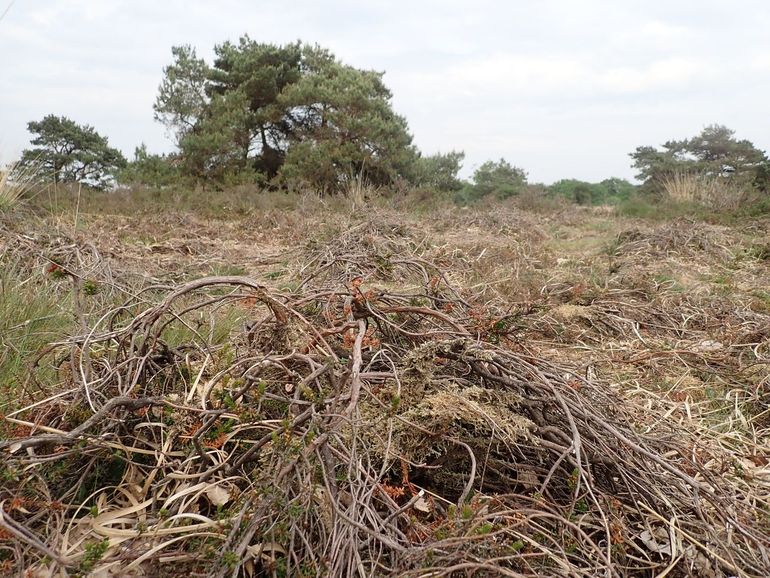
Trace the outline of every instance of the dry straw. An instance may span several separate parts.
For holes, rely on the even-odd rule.
[[[725,177],[686,172],[676,172],[663,179],[662,183],[667,196],[674,201],[700,204],[711,209],[736,209],[744,204],[748,195],[746,188]]]
[[[8,209],[17,204],[20,198],[34,186],[37,181],[40,168],[37,164],[33,163],[23,164],[19,162],[9,164],[5,169],[0,170],[0,210]]]

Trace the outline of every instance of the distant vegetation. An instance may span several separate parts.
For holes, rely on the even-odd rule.
[[[107,138],[99,134],[90,125],[82,126],[63,116],[49,115],[38,121],[28,122],[28,131],[36,136],[30,141],[35,148],[24,150],[21,161],[25,167],[34,167],[41,179],[58,183],[76,182],[100,189],[111,185],[118,170],[126,166],[126,160],[120,151],[109,146]]]
[[[482,164],[474,173],[472,183],[467,185],[464,189],[466,199],[473,200],[489,196],[494,196],[500,199],[505,199],[519,194],[525,190],[527,183],[527,175],[524,170],[513,166],[502,158],[498,161],[488,161]]]
[[[129,161],[93,128],[53,114],[28,124],[34,148],[24,151],[21,165],[29,172],[33,167],[41,180],[57,183],[73,182],[99,189],[121,187],[225,189],[240,185],[289,192],[315,192],[323,195],[342,194],[362,199],[373,192],[414,190],[465,205],[488,199],[520,197],[528,202],[571,203],[588,206],[615,205],[625,214],[654,215],[663,211],[740,210],[755,214],[770,211],[770,160],[750,141],[737,139],[733,131],[721,125],[706,126],[695,138],[668,141],[660,147],[640,146],[630,155],[641,186],[613,177],[595,183],[565,178],[548,186],[528,182],[527,172],[504,159],[482,163],[467,181],[459,177],[466,156],[462,150],[425,155],[414,145],[406,120],[392,110],[392,92],[383,84],[383,73],[348,66],[323,47],[298,42],[285,45],[258,43],[244,35],[237,43],[227,42],[214,46],[214,61],[207,63],[189,46],[172,47],[172,62],[165,67],[154,106],[155,119],[164,125],[175,140],[176,152],[163,155],[150,153],[142,143]]]
[[[154,108],[156,117],[175,135],[183,174],[201,180],[222,183],[247,181],[289,188],[312,187],[330,193],[347,179],[359,176],[376,185],[392,185],[400,178],[411,177],[417,154],[405,119],[391,110],[391,93],[382,81],[382,73],[357,69],[339,62],[332,53],[319,47],[298,43],[281,46],[258,43],[245,36],[236,44],[228,42],[215,46],[215,59],[211,65],[196,56],[195,50],[188,46],[174,47],[174,62],[166,68]]]
[[[145,143],[135,148],[133,159],[121,170],[117,174],[117,179],[121,184],[139,186],[148,186],[154,188],[168,187],[179,182],[182,174],[174,155],[161,155],[148,153]]]
[[[636,192],[637,187],[627,180],[616,178],[610,178],[597,183],[591,183],[574,179],[562,179],[552,184],[548,189],[552,193],[581,205],[597,205],[627,201]]]
[[[677,191],[685,181],[698,183],[696,188],[712,188],[727,193],[736,189],[743,192],[754,190],[766,194],[770,185],[770,162],[766,154],[749,141],[736,139],[733,131],[725,126],[712,125],[704,128],[700,134],[692,138],[679,141],[669,141],[662,145],[662,150],[651,146],[639,146],[631,155],[634,167],[639,171],[638,178],[643,181],[642,187],[645,192],[655,195],[667,194],[677,196]]]

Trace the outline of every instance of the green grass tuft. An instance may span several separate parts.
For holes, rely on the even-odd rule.
[[[69,297],[63,299],[50,280],[46,279],[42,272],[25,271],[19,263],[0,262],[0,385],[0,407],[13,400],[18,393],[18,388],[25,380],[27,369],[26,364],[34,357],[34,353],[47,344],[66,335],[72,324],[72,317],[68,310]]]

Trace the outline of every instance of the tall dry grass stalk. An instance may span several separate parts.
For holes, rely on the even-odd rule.
[[[344,193],[350,204],[350,209],[354,211],[361,209],[366,205],[367,197],[372,198],[377,192],[376,188],[364,177],[362,172],[347,179],[344,186]]]
[[[689,172],[675,172],[661,181],[668,198],[674,201],[699,204],[712,209],[735,209],[747,201],[748,193],[745,188],[726,178]]]
[[[22,195],[31,189],[38,180],[39,170],[39,166],[35,163],[22,165],[19,161],[10,164],[4,169],[0,169],[0,210],[4,210],[13,206],[18,202]]]

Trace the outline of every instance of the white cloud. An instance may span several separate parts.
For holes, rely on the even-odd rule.
[[[750,63],[750,67],[753,71],[761,73],[764,72],[770,72],[770,52],[766,52],[766,53],[754,55],[751,59]]]
[[[512,54],[495,54],[488,57],[467,61],[451,66],[444,76],[446,88],[454,87],[462,93],[473,96],[504,94],[508,95],[515,94],[536,95],[569,89],[579,85],[585,74],[585,66],[579,60],[566,56],[527,56]]]
[[[599,72],[595,79],[598,87],[611,92],[625,94],[686,88],[695,81],[717,72],[710,70],[706,63],[690,58],[671,58],[653,62],[644,66],[634,67],[621,67]]]
[[[470,101],[478,103],[481,108],[487,108],[489,103],[499,103],[504,100],[511,102],[525,102],[537,105],[547,102],[567,103],[576,99],[598,98],[603,99],[616,96],[641,96],[654,92],[662,93],[690,88],[696,83],[709,80],[718,73],[715,69],[698,60],[689,58],[668,58],[640,64],[635,66],[608,67],[588,56],[555,55],[547,56],[530,56],[511,54],[495,54],[490,56],[465,60],[428,73],[415,72],[409,75],[403,87],[413,99],[434,103],[462,99],[467,106],[474,106]]]

